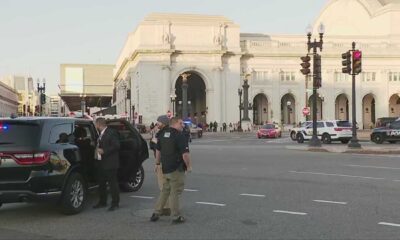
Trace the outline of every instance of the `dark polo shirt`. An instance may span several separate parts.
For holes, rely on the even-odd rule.
[[[167,127],[160,131],[158,135],[158,139],[156,149],[161,152],[161,156],[162,170],[164,174],[172,173],[177,170],[184,171],[186,167],[182,157],[182,154],[189,152],[188,142],[186,138],[183,133],[173,128]]]

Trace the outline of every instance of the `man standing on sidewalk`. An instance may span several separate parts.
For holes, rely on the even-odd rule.
[[[171,214],[173,218],[172,223],[181,223],[185,221],[184,217],[180,214],[179,203],[179,198],[184,189],[185,171],[191,171],[191,164],[188,143],[182,132],[184,125],[182,119],[175,117],[170,120],[170,127],[166,128],[159,137],[157,145],[156,156],[156,164],[162,164],[163,178],[163,187],[155,207],[155,210],[150,220],[154,222],[158,220],[164,206],[169,197],[170,202]]]

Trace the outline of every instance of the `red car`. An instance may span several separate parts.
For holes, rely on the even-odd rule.
[[[276,138],[281,137],[281,131],[279,127],[274,124],[265,124],[267,125],[263,125],[257,132],[257,136],[259,139],[262,138]]]

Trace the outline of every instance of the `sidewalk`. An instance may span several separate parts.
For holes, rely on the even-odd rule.
[[[400,147],[395,144],[387,145],[363,146],[362,142],[361,144],[361,149],[352,149],[347,147],[347,144],[330,144],[332,145],[323,144],[321,148],[315,147],[311,147],[306,143],[307,144],[303,144],[296,146],[286,146],[287,149],[294,150],[305,151],[316,152],[320,152],[343,153],[347,153],[370,154],[400,154]]]

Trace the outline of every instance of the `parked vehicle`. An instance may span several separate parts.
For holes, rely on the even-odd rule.
[[[296,127],[291,129],[290,132],[290,136],[293,141],[294,141],[298,140],[296,138],[297,131],[298,132],[302,129],[306,127],[311,124],[312,124],[312,121],[305,121],[307,122],[303,122],[300,126],[301,127]]]
[[[386,125],[391,123],[399,119],[398,117],[381,117],[383,118],[378,118],[376,121],[375,127],[378,128],[382,127],[386,127]]]
[[[352,136],[352,124],[348,121],[334,120],[329,121],[317,121],[317,134],[318,138],[323,142],[321,143],[329,144],[333,141],[340,141],[345,144],[351,140]],[[303,143],[303,142],[312,138],[313,129],[313,125],[312,123],[302,128],[297,132],[296,137],[298,143]]]
[[[387,124],[384,126],[377,128],[373,129],[373,130],[370,136],[371,141],[377,144],[381,144],[386,141],[393,144],[400,140],[400,120],[398,120]]]
[[[97,142],[98,134],[92,121],[84,119],[68,118],[19,118],[15,119],[0,120],[0,204],[30,201],[40,201],[50,199],[56,200],[65,214],[75,214],[82,211],[86,203],[88,190],[96,186],[95,149]],[[116,129],[120,137],[120,168],[118,172],[118,180],[123,191],[138,191],[142,186],[144,179],[144,172],[142,164],[149,156],[146,142],[137,131],[126,120],[116,119],[107,121],[108,127]]]
[[[190,132],[190,139],[197,138],[201,138],[203,133],[203,129],[199,127],[195,124],[190,121],[184,121],[185,127],[186,125]]]
[[[277,125],[273,124],[266,124],[261,127],[260,128],[257,132],[257,136],[259,139],[262,138],[277,138],[282,136],[282,133],[280,129]]]

